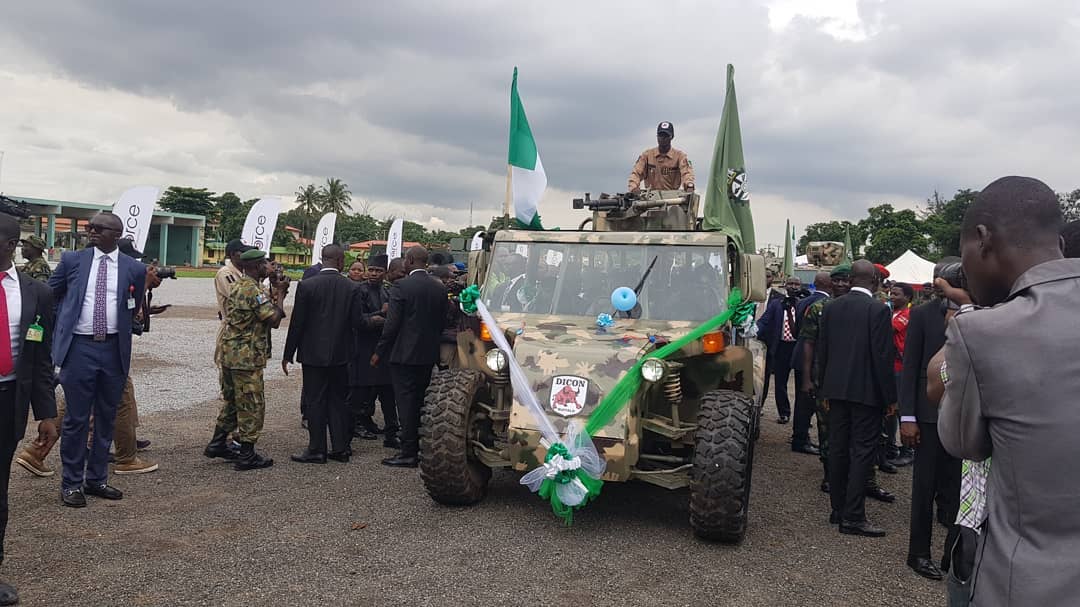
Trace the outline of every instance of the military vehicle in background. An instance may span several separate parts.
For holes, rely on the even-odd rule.
[[[573,200],[573,208],[592,212],[577,231],[500,230],[484,234],[483,250],[470,252],[469,277],[482,286],[482,299],[502,329],[552,425],[563,436],[571,423],[583,423],[624,374],[645,354],[687,334],[725,309],[731,289],[739,288],[745,300],[764,301],[764,266],[762,256],[745,254],[722,232],[702,230],[698,216],[699,195],[677,191],[653,191],[640,195],[604,195]],[[604,482],[643,481],[669,489],[689,488],[690,525],[699,537],[731,543],[741,541],[746,531],[755,441],[759,431],[764,362],[761,342],[749,340],[729,324],[690,343],[667,359],[651,359],[641,367],[642,385],[612,421],[593,435],[593,442],[606,464]],[[490,328],[471,317],[472,329],[459,332],[456,366],[434,374],[426,396],[421,431],[420,475],[430,496],[441,504],[468,505],[482,500],[494,467],[526,472],[543,464],[546,452],[537,421],[529,409],[514,400],[506,355],[491,342]],[[611,304],[613,290],[624,285],[636,291],[638,304],[628,312],[616,312]],[[611,314],[614,326],[598,328],[599,314]]]
[[[812,283],[816,274],[821,271],[830,271],[836,266],[842,264],[845,260],[845,243],[833,241],[818,241],[808,243],[806,252],[807,264],[797,265],[795,269],[795,275],[799,277],[804,285]]]

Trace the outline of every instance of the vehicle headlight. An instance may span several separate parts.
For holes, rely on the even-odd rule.
[[[507,368],[508,364],[506,355],[499,349],[495,348],[486,353],[485,361],[488,368],[495,372],[502,372]]]
[[[665,370],[664,364],[660,360],[653,358],[645,360],[641,367],[641,373],[644,380],[651,382],[657,382],[663,377]]]

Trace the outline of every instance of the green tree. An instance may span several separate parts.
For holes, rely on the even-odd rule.
[[[246,215],[243,202],[234,192],[226,192],[214,198],[214,213],[217,223],[216,236],[219,241],[226,242],[235,238],[239,238]]]
[[[308,184],[297,189],[295,200],[297,204],[295,210],[299,211],[301,219],[299,226],[304,236],[309,235],[309,227],[313,230],[314,220],[315,216],[323,209],[323,201],[322,192],[313,184]]]
[[[869,238],[869,244],[863,256],[875,263],[889,263],[909,249],[920,255],[926,254],[928,247],[928,240],[924,232],[924,228],[915,211],[909,209],[895,211],[891,204],[883,204],[868,209],[868,217],[858,222],[858,227]],[[854,232],[852,236],[854,243],[855,239]]]
[[[809,242],[822,242],[826,241],[843,242],[845,235],[845,229],[850,229],[853,246],[857,249],[861,243],[865,242],[866,234],[859,225],[845,220],[815,223],[807,226],[804,233],[797,243],[795,252],[800,255],[806,253]]]
[[[926,208],[922,213],[923,227],[929,239],[930,246],[928,252],[931,259],[939,259],[945,256],[960,256],[959,246],[960,230],[964,215],[973,202],[979,192],[968,189],[960,189],[952,198],[947,200],[935,191],[931,197],[927,199]]]
[[[350,214],[339,216],[336,223],[336,239],[343,244],[382,239],[385,234],[382,224],[372,216],[365,214]]]
[[[1080,189],[1075,189],[1068,193],[1059,193],[1058,195],[1061,206],[1065,222],[1080,220]]]
[[[320,188],[322,203],[321,211],[325,213],[335,212],[340,216],[350,211],[351,192],[346,184],[338,178],[328,178],[326,184]]]
[[[162,195],[158,202],[159,207],[168,212],[200,215],[210,220],[214,219],[215,202],[214,198],[215,194],[204,188],[194,188],[175,186],[170,186]]]

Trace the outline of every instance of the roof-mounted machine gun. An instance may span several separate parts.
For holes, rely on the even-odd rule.
[[[696,229],[699,198],[695,193],[676,190],[652,190],[638,193],[603,194],[597,199],[591,199],[588,192],[583,198],[573,199],[573,209],[590,209],[593,214],[592,218],[584,220],[579,229],[583,229],[591,221],[593,231],[691,231]]]

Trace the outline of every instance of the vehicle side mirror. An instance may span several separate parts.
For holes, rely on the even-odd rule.
[[[766,276],[764,256],[745,253],[742,258],[739,287],[749,301],[762,302],[766,301],[767,295],[765,284]]]

